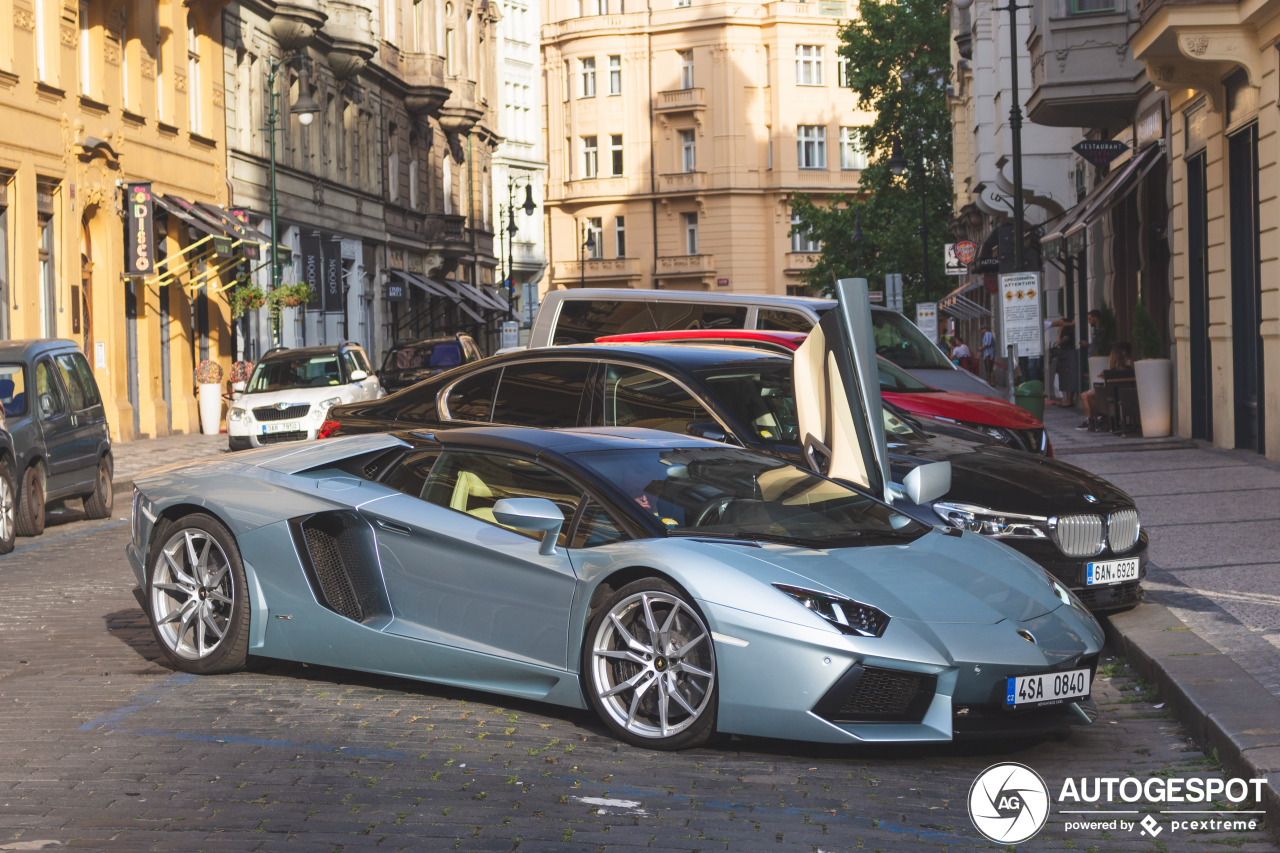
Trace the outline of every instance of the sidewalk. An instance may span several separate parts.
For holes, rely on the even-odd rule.
[[[112,450],[114,462],[113,482],[117,495],[129,500],[133,480],[135,476],[148,470],[175,462],[200,460],[228,454],[228,437],[224,434],[207,436],[197,433],[145,439],[127,443],[113,441]]]
[[[1204,443],[1176,438],[1128,438],[1075,430],[1084,418],[1080,410],[1048,407],[1044,417],[1057,458],[1099,474],[1127,491],[1137,501],[1142,523],[1151,536],[1146,605],[1102,621],[1110,639],[1142,676],[1159,685],[1162,695],[1201,743],[1216,751],[1229,772],[1242,777],[1271,777],[1267,812],[1271,828],[1280,825],[1280,661],[1280,466],[1255,453],[1214,448]]]

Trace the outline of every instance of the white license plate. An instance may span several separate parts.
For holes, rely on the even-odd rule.
[[[1086,569],[1086,585],[1104,585],[1137,579],[1139,575],[1139,560],[1135,559],[1118,560],[1088,563]]]
[[[262,434],[272,433],[300,431],[302,426],[297,422],[274,422],[272,423],[262,424]]]
[[[1069,671],[1012,677],[1007,678],[1006,706],[1020,707],[1057,704],[1069,700],[1086,697],[1090,692],[1091,675],[1089,668]]]

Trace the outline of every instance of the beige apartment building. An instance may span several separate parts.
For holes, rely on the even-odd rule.
[[[548,255],[551,262],[550,287],[605,286],[770,293],[805,292],[799,275],[814,263],[819,246],[802,236],[791,236],[791,201],[798,192],[826,197],[856,191],[865,157],[854,141],[852,128],[872,121],[842,82],[844,68],[837,52],[840,26],[856,13],[856,4],[838,0],[814,2],[696,3],[686,0],[656,0],[648,10],[628,11],[622,0],[551,0],[543,5],[542,28],[546,113]]]
[[[205,356],[228,363],[229,316],[224,300],[209,295],[210,287],[189,285],[205,279],[205,261],[188,265],[184,273],[161,286],[153,275],[126,277],[125,184],[150,181],[152,194],[218,206],[227,196],[223,119],[221,2],[44,0],[0,0],[0,338],[69,337],[84,348],[101,391],[114,440],[199,429],[193,390],[193,365]],[[153,261],[180,255],[196,238],[176,217],[168,219],[156,208]]]

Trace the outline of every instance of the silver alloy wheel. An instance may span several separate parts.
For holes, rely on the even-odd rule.
[[[641,591],[618,602],[602,620],[592,644],[592,676],[597,697],[613,721],[634,735],[646,738],[666,738],[686,730],[698,720],[712,698],[715,679],[714,647],[709,632],[699,616],[682,598],[660,591]]]
[[[15,517],[16,502],[13,488],[8,478],[0,476],[0,541],[6,541],[14,535],[16,522]]]
[[[227,632],[234,610],[234,578],[227,555],[215,539],[205,530],[188,528],[172,536],[159,551],[152,570],[151,609],[159,635],[167,647],[177,656],[189,660],[204,660],[216,650]]]

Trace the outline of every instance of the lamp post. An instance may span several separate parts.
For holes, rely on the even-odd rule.
[[[309,61],[304,52],[293,52],[279,58],[273,56],[268,58],[267,86],[270,94],[267,132],[269,141],[269,205],[271,228],[271,292],[281,285],[282,272],[279,260],[278,207],[276,168],[276,136],[280,115],[279,94],[276,83],[280,70],[301,59],[298,100],[290,109],[290,113],[297,116],[301,126],[309,126],[321,108],[310,94],[307,65]],[[273,308],[271,317],[273,345],[278,345],[280,337],[280,321],[278,308]]]
[[[1021,143],[1022,113],[1020,103],[1018,76],[1018,47],[1016,14],[1019,9],[1032,9],[1032,5],[1018,5],[1016,0],[1008,0],[1005,6],[993,6],[991,10],[1008,12],[1010,37],[1011,103],[1009,116],[1012,144],[1013,198],[1013,211],[1015,234],[1015,272],[1022,272],[1024,265],[1024,212]],[[956,9],[963,11],[971,7],[973,0],[953,0]]]
[[[593,233],[588,223],[586,231],[587,233],[585,241],[581,244],[579,253],[580,261],[580,287],[585,288],[585,265],[584,250],[587,257],[593,256],[596,246]]]
[[[922,216],[921,221],[924,296],[927,302],[930,296],[929,252],[927,230],[927,185],[924,167],[923,145],[917,151],[916,163],[920,188]],[[895,137],[888,165],[892,174],[896,177],[902,175],[906,166],[906,161],[903,155],[900,138]]]
[[[508,179],[507,231],[507,286],[508,304],[510,319],[515,319],[514,300],[514,266],[513,245],[514,237],[518,230],[515,220],[515,209],[514,198],[515,190],[523,180],[526,191],[524,201],[520,207],[528,216],[532,216],[536,210],[536,205],[532,196],[532,182],[530,177],[520,178],[512,176]]]

